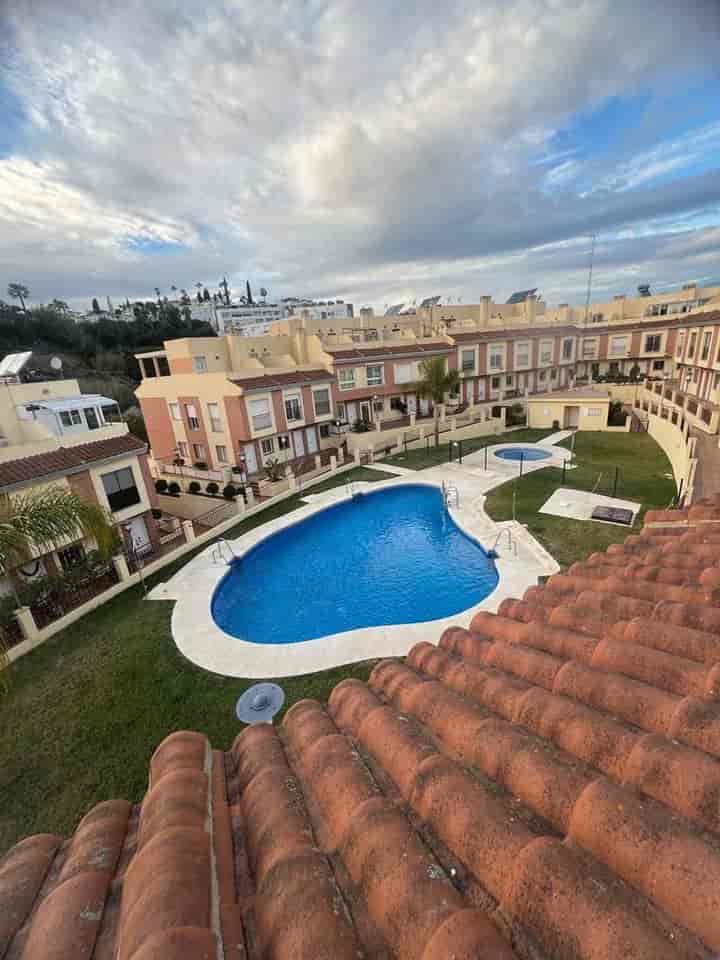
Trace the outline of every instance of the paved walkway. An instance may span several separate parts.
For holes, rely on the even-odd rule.
[[[699,430],[692,430],[691,434],[696,440],[696,450],[697,464],[694,483],[694,501],[720,492],[720,448],[718,444],[720,436],[716,435],[711,435]]]
[[[543,439],[541,444],[555,444],[559,443],[572,435],[573,431],[569,430],[560,430]]]

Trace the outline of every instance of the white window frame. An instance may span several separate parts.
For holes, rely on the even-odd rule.
[[[185,404],[185,410],[189,429],[194,431],[200,429],[200,425],[196,407],[192,404]]]
[[[662,347],[662,334],[645,334],[644,353],[657,353],[661,351]],[[657,347],[648,346],[648,342],[657,340]]]
[[[304,422],[304,416],[303,412],[302,399],[300,394],[291,394],[293,395],[284,396],[283,400],[286,423],[293,423]],[[295,404],[297,407],[297,416],[289,416],[288,411],[288,404]]]
[[[204,445],[201,443],[193,443],[192,446],[193,456],[194,460],[202,462],[206,462],[205,451]]]
[[[591,339],[584,339],[582,345],[582,360],[592,360],[597,358],[598,342],[595,338]]]
[[[171,420],[181,422],[182,420],[182,416],[179,403],[170,401],[168,404]]]
[[[572,360],[574,351],[574,340],[571,338],[564,338],[562,342],[562,360]]]
[[[271,401],[267,398],[255,398],[248,401],[248,410],[253,431],[261,431],[273,428]],[[257,408],[260,404],[264,405],[264,412],[253,412],[253,408]]]
[[[383,364],[372,364],[366,366],[366,386],[383,386],[384,378]],[[373,375],[371,379],[370,370],[379,370],[379,375]]]
[[[530,363],[531,347],[530,341],[522,341],[515,343],[514,348],[515,366],[525,368],[529,367]]]
[[[414,364],[411,362],[406,362],[404,363],[396,363],[394,366],[394,380],[395,384],[405,384],[414,382],[417,378],[414,374]]]
[[[355,369],[340,367],[337,371],[337,377],[338,385],[340,390],[349,390],[355,388]]]
[[[623,335],[619,336],[611,336],[609,347],[609,355],[613,357],[624,356],[627,352],[627,335]]]
[[[227,454],[227,447],[224,445],[216,445],[215,450],[218,463],[223,464],[228,463]]]
[[[220,408],[218,402],[208,402],[207,407],[210,426],[212,432],[222,432],[223,430],[222,421],[220,415]]]
[[[260,442],[261,444],[261,452],[264,457],[268,457],[272,456],[275,452],[275,446],[274,437],[263,438]]]
[[[710,350],[712,342],[712,331],[703,331],[703,337],[701,342],[700,357],[700,362],[707,360],[710,355]]]
[[[192,360],[193,368],[193,373],[202,373],[207,372],[208,368],[207,364],[207,360],[205,356],[193,356]]]
[[[329,387],[312,390],[314,412],[316,417],[325,416],[330,416],[332,413],[332,403],[331,392]],[[327,394],[327,411],[319,412],[317,408],[317,397],[323,394]]]
[[[179,441],[177,445],[178,451],[179,456],[185,459],[189,459],[189,452],[188,445],[186,441]]]
[[[461,368],[461,372],[474,372],[476,365],[476,352],[474,348],[463,348],[461,351],[460,362]],[[466,357],[470,356],[470,362],[467,362]]]
[[[554,342],[551,340],[540,341],[539,350],[539,364],[543,365],[548,365],[552,364],[552,361],[554,349]]]

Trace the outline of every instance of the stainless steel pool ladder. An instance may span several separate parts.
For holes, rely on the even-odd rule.
[[[446,507],[454,506],[459,508],[460,504],[459,492],[457,487],[451,484],[447,484],[443,480],[442,487],[443,499]]]
[[[512,552],[516,559],[518,554],[517,541],[513,536],[510,527],[505,527],[499,531],[495,539],[492,550],[493,552],[498,553],[497,549],[502,539],[503,535],[507,535],[507,539],[508,551]]]
[[[213,563],[224,563],[229,565],[236,556],[230,544],[224,539],[219,539],[211,554]],[[228,559],[228,550],[230,555]]]

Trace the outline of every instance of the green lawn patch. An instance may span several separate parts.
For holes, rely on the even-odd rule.
[[[669,460],[656,442],[647,433],[578,432],[575,437],[576,469],[566,471],[564,486],[590,491],[594,488],[604,495],[612,496],[615,484],[615,468],[619,469],[616,497],[643,504],[634,529],[639,529],[646,509],[667,507],[676,491]],[[621,542],[632,532],[630,528],[612,524],[566,519],[538,513],[539,509],[558,487],[563,486],[561,469],[549,467],[525,475],[490,491],[486,501],[486,511],[495,520],[510,520],[513,515],[513,492],[515,496],[516,519],[525,525],[564,568],[593,552],[605,550],[611,543]],[[569,438],[561,444],[569,448],[571,443]]]
[[[307,493],[312,494],[324,491],[353,482],[358,482],[362,481],[371,483],[396,478],[397,474],[365,467],[356,467],[356,468],[331,478],[325,481],[307,488]]]
[[[429,447],[417,448],[383,458],[382,463],[389,465],[395,464],[409,469],[420,470],[448,462],[448,442],[441,443],[435,448],[433,435],[429,439]],[[500,434],[462,440],[463,456],[484,448],[501,443],[530,442],[534,443],[540,441],[555,431],[549,430],[527,429],[508,431]]]

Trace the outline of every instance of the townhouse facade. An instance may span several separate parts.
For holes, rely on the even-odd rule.
[[[23,383],[16,377],[8,377],[0,382],[0,496],[21,496],[51,485],[64,487],[101,506],[123,538],[128,553],[140,557],[154,552],[159,546],[159,537],[153,511],[158,505],[148,463],[148,445],[129,433],[114,400],[103,396],[82,394],[76,379]],[[94,545],[88,538],[75,538],[53,547],[34,550],[27,563],[21,563],[0,580],[0,595],[11,593],[16,586],[69,568],[81,562]]]

